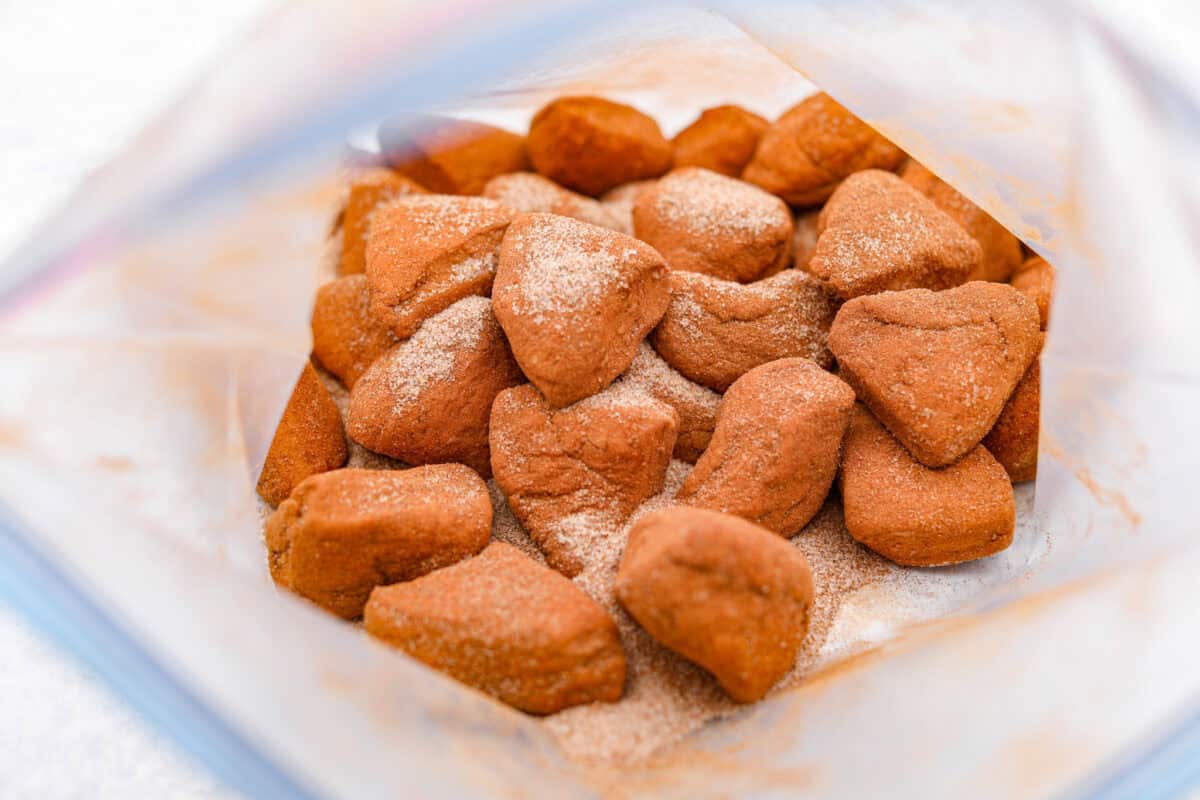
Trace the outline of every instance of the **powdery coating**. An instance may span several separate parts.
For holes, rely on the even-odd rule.
[[[977,268],[967,276],[967,280],[1007,281],[1021,262],[1020,241],[1002,225],[956,190],[941,180],[917,161],[910,159],[901,172],[902,179],[924,194],[957,222],[980,244],[982,256]]]
[[[496,200],[515,213],[544,212],[570,217],[595,225],[625,232],[623,226],[610,209],[594,199],[570,191],[535,173],[521,172],[497,176],[489,181],[482,191],[483,196]]]
[[[1008,473],[1013,483],[1036,479],[1040,420],[1040,357],[1035,359],[1009,398],[995,424],[983,440],[983,444]]]
[[[673,369],[644,341],[629,368],[618,381],[630,384],[674,408],[679,418],[679,426],[674,448],[674,457],[693,464],[708,446],[714,427],[721,396],[712,390],[692,382]]]
[[[657,641],[711,671],[731,697],[743,703],[758,700],[792,668],[808,627],[813,593],[812,578],[805,557],[787,542],[763,528],[727,514],[675,506],[646,515],[633,526],[619,570],[616,589],[622,605]]]
[[[481,550],[488,543],[493,513],[485,484],[475,472],[460,464],[443,464],[403,470],[344,469],[313,476],[301,483],[268,520],[265,532],[271,575],[278,584],[346,619],[359,617],[373,587],[411,579],[456,562]]]
[[[501,391],[525,380],[513,358],[487,298],[468,297],[424,322],[412,338],[396,346],[374,364],[352,390],[347,420],[348,435],[367,448],[412,464],[463,462],[486,477],[490,475],[488,424],[492,399]]]
[[[746,286],[690,272],[671,273],[671,301],[652,338],[655,349],[668,363],[687,378],[722,392],[751,368],[785,357],[805,357],[826,368],[833,362],[827,343],[827,335],[838,306],[837,298],[817,279],[797,270],[789,270]]]
[[[524,137],[486,124],[430,115],[406,115],[381,126],[379,133],[380,145],[386,159],[393,168],[434,192],[461,195],[478,195],[488,180],[494,176],[529,169],[529,162]]]
[[[601,203],[611,212],[616,223],[615,229],[633,236],[633,222],[632,217],[634,204],[642,192],[655,185],[658,180],[643,180],[623,184],[605,193],[600,199]]]
[[[672,171],[639,196],[633,207],[634,234],[661,252],[672,269],[699,272],[730,280],[748,282],[777,272],[789,264],[793,226],[791,213],[781,200],[747,183],[695,166]]]
[[[317,292],[311,322],[313,342],[313,354],[327,370],[335,375],[349,389],[375,361],[398,342],[388,325],[371,314],[368,280],[364,274],[346,275],[320,287]]]
[[[621,184],[659,176],[671,168],[672,148],[653,119],[630,106],[595,97],[564,97],[553,101],[538,111],[532,119],[528,139],[529,156],[537,172],[570,189],[596,197]]]
[[[1047,330],[1051,304],[1054,290],[1055,276],[1054,267],[1038,255],[1025,260],[1011,280],[1011,285],[1036,304],[1039,313],[1041,330]]]
[[[676,167],[690,166],[701,167],[728,176],[737,177],[753,156],[760,139],[769,124],[764,118],[736,105],[724,105],[704,110],[696,120],[677,134],[672,141],[674,149],[674,163]]]
[[[378,206],[410,194],[424,194],[428,191],[410,179],[384,168],[372,168],[357,174],[350,182],[346,204],[342,217],[342,249],[338,266],[338,275],[348,275],[362,273],[365,269],[365,246],[371,216]]]
[[[847,529],[854,538],[881,555],[905,566],[937,566],[961,563],[997,553],[1011,545],[1015,524],[1015,510],[1012,486],[1004,469],[983,446],[977,446],[955,464],[941,469],[931,469],[916,461],[863,406],[856,406],[847,431],[839,481]]]
[[[513,512],[542,551],[550,565],[571,577],[582,570],[587,531],[617,528],[643,501],[661,491],[678,427],[675,410],[633,386],[620,383],[599,394],[561,410],[552,409],[534,386],[525,385],[505,390],[496,397],[491,410],[490,436],[493,473]]]
[[[841,181],[853,173],[871,168],[896,169],[906,156],[902,151],[824,93],[816,93],[786,112],[764,133],[753,158],[742,174],[742,179],[755,184],[797,206],[819,205],[831,196]]]
[[[257,485],[257,492],[267,504],[276,505],[284,501],[296,486],[309,476],[338,468],[346,462],[348,455],[341,417],[337,408],[311,364],[306,363],[291,394],[269,448]]]
[[[366,272],[370,286],[373,316],[388,321],[397,337],[406,338],[412,335],[423,321],[465,297],[489,294],[494,279],[498,247],[513,215],[494,200],[441,195],[409,196],[377,209],[372,218],[366,253]]]
[[[854,392],[844,383],[809,360],[790,358],[772,362],[751,370],[732,385],[722,400],[712,441],[676,497],[679,503],[734,514],[787,537],[799,531],[820,508],[835,477],[841,440],[854,402]]]
[[[808,271],[808,266],[812,256],[815,252],[818,239],[819,219],[821,212],[814,210],[797,214],[794,221],[794,233],[792,241],[792,248],[793,268]]]
[[[953,219],[922,194],[891,173],[872,169],[847,177],[819,214],[819,239],[807,270],[830,283],[844,299],[890,290],[914,288],[944,289],[959,285],[980,268],[982,250],[977,242]]]
[[[974,282],[941,293],[918,289],[857,298],[846,303],[839,312],[830,331],[829,344],[838,361],[840,373],[874,414],[919,461],[930,467],[946,467],[973,449],[992,427],[1009,397],[1040,348],[1036,307],[1011,286],[986,282]]]
[[[551,213],[520,215],[509,228],[502,243],[492,305],[522,370],[554,406],[562,407],[600,391],[629,366],[641,341],[662,316],[668,302],[667,265],[653,248],[630,237]]]
[[[415,658],[520,710],[547,715],[571,706],[600,701],[614,702],[620,698],[625,678],[625,657],[614,621],[599,606],[565,578],[504,543],[494,542],[477,556],[413,581],[379,588],[372,593],[363,618],[369,634],[399,648]]]

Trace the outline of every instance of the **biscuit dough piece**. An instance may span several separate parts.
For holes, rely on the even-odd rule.
[[[489,294],[494,279],[500,242],[514,215],[495,201],[483,198],[426,195],[404,198],[377,209],[373,215],[366,252],[366,271],[371,293],[373,315],[389,323],[397,337],[404,339],[412,335],[423,321],[467,296]]]
[[[813,590],[810,569],[801,551],[764,528],[734,516],[706,510],[676,506],[649,513],[634,524],[618,572],[615,591],[623,607],[661,644],[709,670],[734,700],[747,703],[761,699],[774,684],[794,667],[796,655],[808,629]]]
[[[1012,486],[1004,469],[983,446],[975,446],[962,459],[945,468],[931,469],[918,462],[861,404],[855,408],[846,436],[839,482],[847,530],[859,542],[883,556],[904,566],[941,566],[973,560],[998,553],[1011,544],[1016,523]]]
[[[982,257],[977,268],[967,276],[967,280],[1007,281],[1020,264],[1022,259],[1019,240],[996,220],[952,187],[944,182],[917,161],[910,159],[900,173],[902,179],[924,194],[963,227],[981,245]]]
[[[672,148],[653,119],[630,106],[595,97],[577,96],[556,99],[538,111],[532,120],[528,138],[529,155],[537,172],[570,189],[595,197],[621,184],[660,176],[671,167]]]
[[[941,293],[919,289],[855,298],[841,307],[829,333],[829,345],[838,362],[840,374],[875,415],[920,462],[931,468],[952,464],[973,449],[992,428],[1013,391],[1036,356],[1040,346],[1037,311],[1034,304],[1009,285],[986,282],[974,282]]]
[[[1040,420],[1040,356],[1031,365],[1009,398],[995,424],[984,439],[983,444],[1005,469],[1014,483],[1036,479]]]
[[[817,205],[827,200],[843,179],[856,172],[875,168],[889,170],[897,168],[905,158],[905,153],[824,93],[816,93],[786,112],[763,134],[753,158],[742,173],[742,179],[755,184],[795,206]]]
[[[288,401],[273,438],[257,483],[257,492],[267,504],[278,505],[292,492],[293,488],[309,476],[341,467],[346,462],[348,455],[342,421],[336,405],[311,364],[306,363]]]
[[[347,422],[349,436],[367,449],[413,464],[457,462],[468,465],[486,478],[491,474],[487,429],[492,401],[500,391],[524,382],[486,297],[468,297],[424,322],[415,334],[378,360],[351,391]]]
[[[474,471],[460,464],[443,464],[403,470],[343,469],[312,476],[301,483],[267,521],[265,533],[271,574],[275,582],[346,620],[359,617],[373,587],[411,579],[456,562],[483,549],[491,537],[492,507],[485,483]]]
[[[533,385],[524,385],[502,391],[492,406],[490,429],[493,474],[512,510],[553,567],[571,577],[579,573],[590,541],[576,535],[588,520],[619,526],[641,503],[662,490],[678,428],[678,414],[670,407],[631,385],[619,384],[560,411],[551,407]]]
[[[671,273],[671,301],[652,338],[657,352],[686,378],[721,392],[752,368],[784,357],[805,357],[826,368],[833,362],[826,339],[839,304],[836,297],[818,279],[797,270],[789,270],[745,286],[690,272]]]
[[[574,218],[591,224],[624,232],[625,227],[617,218],[612,210],[598,201],[571,191],[538,174],[530,172],[503,174],[490,180],[484,187],[482,195],[499,202],[515,214],[536,212],[551,213]]]
[[[641,341],[660,320],[668,304],[668,268],[660,255],[649,245],[616,232],[553,214],[524,214],[517,217],[503,239],[493,294],[493,307],[521,369],[554,407],[563,407],[602,390],[630,365]]]
[[[505,543],[493,542],[479,555],[409,582],[375,588],[363,616],[367,632],[422,662],[525,712],[547,715],[578,704],[617,701],[622,695],[626,665],[617,627],[609,615],[572,582]]]
[[[365,272],[365,246],[370,218],[376,208],[380,205],[410,194],[426,194],[427,190],[412,180],[386,168],[371,168],[363,171],[355,176],[350,183],[346,204],[342,217],[342,250],[338,267],[338,275],[343,276]]]
[[[488,180],[498,175],[526,170],[530,167],[525,137],[490,125],[434,115],[409,115],[400,116],[382,124],[379,133],[380,146],[387,162],[393,169],[431,191],[442,194],[478,195]]]
[[[871,170],[854,174],[845,180],[820,212],[818,241],[807,270],[831,284],[843,300],[884,291],[915,288],[944,289],[959,285],[980,268],[982,251],[978,243],[953,219],[922,194],[890,172]]]
[[[320,287],[317,292],[311,322],[313,341],[313,354],[327,370],[333,374],[348,388],[353,388],[355,383],[372,364],[398,342],[387,324],[371,313],[369,288],[366,275],[354,274],[339,278]]]
[[[756,523],[786,537],[796,534],[819,511],[835,477],[841,440],[854,402],[854,393],[845,383],[807,359],[785,358],[755,368],[736,381],[723,397],[711,442],[675,498],[681,504],[730,513]]]
[[[687,167],[672,171],[639,195],[633,210],[634,235],[660,251],[672,269],[698,272],[731,281],[749,282],[778,272],[789,265],[793,224],[790,211],[782,201],[750,184],[696,167]]]
[[[694,464],[709,444],[715,425],[721,395],[688,379],[676,371],[659,356],[650,345],[643,342],[629,368],[619,379],[619,383],[629,384],[644,391],[656,399],[671,406],[678,414],[679,426],[673,454],[675,458]]]
[[[696,120],[677,134],[672,141],[674,150],[674,165],[678,167],[691,166],[704,168],[731,177],[738,177],[755,152],[761,137],[770,124],[762,117],[736,105],[723,105],[704,110]]]
[[[1052,265],[1039,256],[1032,256],[1024,262],[1013,277],[1010,284],[1036,304],[1039,312],[1041,329],[1046,331],[1048,324],[1055,280],[1055,271]]]

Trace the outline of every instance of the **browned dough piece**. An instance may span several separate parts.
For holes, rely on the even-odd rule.
[[[616,232],[553,214],[523,214],[513,222],[503,240],[493,292],[493,307],[521,369],[554,407],[563,407],[600,391],[629,366],[641,341],[661,318],[668,302],[668,269],[661,256],[647,244]]]
[[[674,150],[674,163],[676,167],[690,166],[701,167],[727,176],[738,177],[755,152],[761,137],[770,124],[762,117],[736,105],[724,105],[704,110],[696,120],[677,134],[672,141]]]
[[[858,541],[883,556],[905,566],[941,566],[973,560],[998,553],[1011,544],[1016,523],[1012,486],[1004,469],[983,446],[976,446],[952,466],[933,470],[917,461],[861,404],[855,408],[846,436],[839,482],[847,530]]]
[[[277,505],[287,498],[295,486],[311,475],[335,469],[346,463],[348,453],[342,421],[336,405],[311,364],[306,363],[288,401],[269,448],[257,485],[257,492],[267,504]]]
[[[675,506],[648,514],[633,525],[617,576],[616,591],[622,605],[656,641],[710,671],[731,697],[740,702],[757,701],[794,666],[797,652],[807,632],[814,590],[810,570],[803,553],[768,530],[734,516],[706,510]]]
[[[492,508],[486,485],[475,472],[460,464],[444,464],[403,470],[343,469],[312,476],[301,483],[268,520],[265,532],[271,574],[277,584],[348,620],[359,616],[374,586],[409,580],[458,561],[484,548],[490,536]]]
[[[365,275],[354,274],[339,278],[320,287],[316,296],[311,322],[314,355],[323,367],[338,378],[344,386],[350,389],[369,367],[398,341],[387,324],[371,313],[369,285]]]
[[[532,120],[528,138],[528,149],[534,167],[539,173],[568,188],[592,196],[598,196],[620,184],[657,177],[671,167],[672,149],[653,119],[630,106],[595,97],[564,97],[555,100],[537,112]]]
[[[485,124],[431,115],[407,115],[381,126],[379,134],[381,148],[390,166],[433,192],[458,195],[478,195],[489,179],[497,175],[530,169],[524,136]]]
[[[678,503],[734,514],[785,536],[796,534],[815,515],[823,503],[836,474],[840,442],[854,402],[853,390],[839,379],[806,359],[790,358],[771,362],[749,371],[731,386],[723,397],[711,442],[676,496]]]
[[[488,424],[492,400],[502,390],[525,381],[511,354],[487,298],[469,296],[424,322],[412,338],[398,345],[377,361],[352,390],[347,418],[347,430],[352,439],[367,448],[411,464],[462,462],[487,478],[491,475]]]
[[[513,215],[497,202],[485,198],[424,195],[404,198],[377,209],[372,218],[366,253],[366,271],[371,293],[373,315],[389,324],[397,337],[404,339],[412,335],[423,321],[467,296],[489,294],[494,279],[500,242]]]
[[[856,173],[845,180],[820,212],[818,244],[808,263],[808,271],[831,284],[843,299],[893,290],[916,288],[945,289],[962,284],[981,262],[981,247],[961,226],[925,196],[890,172],[872,170]]]
[[[820,281],[800,271],[788,270],[753,284],[741,285],[694,273],[674,271],[671,275],[671,303],[653,334],[653,343],[662,358],[687,378],[721,392],[752,368],[785,357],[806,357],[826,368],[833,362],[826,338],[838,307],[838,300]]]
[[[621,383],[562,410],[553,409],[533,386],[525,385],[502,391],[493,403],[490,426],[492,464],[495,480],[505,494],[513,512],[553,567],[571,577],[582,569],[590,542],[577,536],[577,531],[595,528],[594,522],[618,528],[641,503],[662,490],[678,427],[676,411],[633,386]]]
[[[753,185],[700,168],[687,167],[672,171],[639,195],[633,209],[634,234],[659,251],[672,269],[698,272],[733,281],[748,282],[774,274],[789,265],[793,224],[790,211],[782,201]]]
[[[890,170],[897,168],[906,156],[901,150],[824,93],[816,93],[786,112],[764,132],[753,158],[742,173],[742,179],[757,185],[796,206],[818,205],[828,199],[843,179],[858,171],[876,168]]]
[[[505,543],[493,542],[479,555],[410,582],[381,587],[374,591],[363,615],[367,632],[422,662],[525,712],[548,715],[574,705],[620,700],[627,667],[617,628],[610,616],[572,582]]]
[[[829,345],[839,363],[839,374],[854,388],[858,396],[921,463],[934,468],[949,465],[973,449],[991,429],[1012,392],[1035,357],[1040,345],[1036,307],[1008,284],[973,282],[941,293],[918,289],[856,298],[843,305],[830,329]]]

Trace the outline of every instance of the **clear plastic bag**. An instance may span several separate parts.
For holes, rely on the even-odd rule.
[[[266,574],[252,483],[308,344],[307,316],[336,199],[340,141],[396,110],[437,110],[519,127],[550,96],[585,91],[629,101],[656,115],[670,134],[704,106],[732,100],[774,116],[819,84],[997,217],[1058,267],[1059,281],[1042,376],[1042,451],[1035,499],[1026,496],[1017,543],[1002,557],[932,575],[898,601],[868,591],[847,601],[831,657],[876,648],[699,732],[659,758],[599,784],[604,789],[683,797],[723,794],[1006,796],[1120,787],[1139,774],[1167,786],[1179,764],[1137,757],[1169,725],[1185,723],[1199,689],[1196,518],[1189,494],[1200,445],[1200,242],[1194,235],[1200,201],[1197,90],[1154,53],[1151,38],[1082,3],[724,3],[627,11],[632,4],[469,3],[287,6],[77,197],[4,271],[0,427],[0,590],[50,634],[92,664],[116,689],[232,784],[254,795],[409,796],[565,796],[588,785],[536,722],[461,687],[273,587]]]

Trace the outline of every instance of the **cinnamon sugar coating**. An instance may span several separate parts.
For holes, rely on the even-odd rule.
[[[943,289],[959,285],[980,267],[982,251],[978,243],[956,222],[930,200],[890,172],[869,169],[846,178],[820,213],[818,243],[806,269],[831,284],[843,299],[892,290],[916,288]]]
[[[532,120],[528,138],[529,155],[537,172],[570,189],[592,196],[598,196],[620,184],[657,177],[670,169],[673,150],[654,120],[631,106],[596,97],[581,96],[558,98],[537,112]]]
[[[524,214],[517,217],[503,238],[493,293],[493,308],[522,370],[553,406],[562,407],[602,390],[630,365],[641,341],[661,318],[668,302],[667,265],[651,246],[620,233],[560,216],[548,214]]]
[[[710,671],[730,696],[743,703],[758,700],[794,666],[797,653],[808,629],[813,593],[812,577],[806,560],[800,551],[768,530],[733,515],[675,505],[649,514],[633,525],[618,573],[616,591],[622,605],[655,640]]]
[[[618,528],[641,503],[661,491],[678,429],[678,417],[672,408],[631,385],[619,384],[564,409],[553,409],[533,385],[524,385],[500,392],[492,406],[490,430],[493,473],[512,510],[545,555],[549,564],[570,577],[579,573],[586,557],[574,532],[607,524]]]
[[[411,464],[458,462],[468,465],[486,478],[491,474],[488,440],[488,424],[492,401],[501,390],[524,382],[486,297],[468,297],[424,322],[415,334],[380,358],[352,389],[347,417],[347,431],[352,439],[367,448]]]
[[[402,470],[343,469],[312,476],[301,483],[267,521],[265,534],[271,574],[277,584],[348,620],[359,616],[374,586],[408,580],[456,562],[481,550],[489,540],[493,510],[484,482],[475,472],[460,464],[445,464]]]
[[[983,444],[1005,469],[1014,483],[1036,479],[1040,420],[1040,355],[1028,369],[1009,398],[995,424],[983,440]]]
[[[1036,307],[1009,285],[975,281],[941,293],[918,289],[855,298],[842,306],[829,333],[829,345],[839,363],[839,374],[854,388],[858,396],[920,462],[931,467],[947,466],[971,451],[992,428],[1013,391],[1040,348]]]
[[[548,715],[571,706],[595,702],[614,702],[620,698],[625,680],[625,659],[615,623],[603,609],[567,579],[503,542],[493,542],[477,556],[409,582],[380,587],[373,591],[363,618],[368,633],[417,659],[522,711]]]
[[[267,504],[279,505],[300,482],[312,475],[335,469],[345,464],[348,454],[341,417],[334,402],[311,364],[305,363],[276,429],[257,483],[257,492]]]
[[[704,168],[731,177],[738,177],[755,152],[760,139],[770,124],[762,117],[736,105],[722,105],[704,110],[697,119],[677,134],[672,141],[675,167],[691,166]]]
[[[736,381],[723,396],[711,442],[676,496],[679,503],[733,514],[756,523],[783,536],[792,536],[818,512],[836,475],[840,442],[854,401],[854,393],[843,381],[808,360],[788,357],[754,368]]]
[[[691,380],[721,392],[750,369],[781,358],[806,357],[827,368],[833,360],[827,346],[827,334],[838,307],[837,299],[820,281],[800,271],[788,270],[752,284],[740,285],[696,273],[674,272],[670,275],[671,301],[652,338],[656,350],[672,367]]]
[[[372,218],[366,252],[366,272],[371,292],[372,314],[390,324],[396,336],[403,339],[412,335],[423,321],[469,295],[488,295],[494,281],[499,245],[513,215],[497,202],[483,198],[425,195],[404,198],[377,209]]]
[[[790,211],[781,200],[748,183],[696,167],[685,167],[669,173],[639,195],[633,209],[634,234],[660,252],[672,269],[699,272],[727,280],[747,282],[774,274],[789,265],[793,222]]]
[[[831,196],[843,179],[858,171],[877,168],[889,170],[897,168],[906,156],[901,150],[823,92],[807,98],[786,112],[763,134],[753,158],[742,173],[742,179],[755,184],[795,206],[808,206],[822,203]]]
[[[959,563],[992,555],[1007,548],[1012,541],[1016,521],[1012,486],[1004,469],[983,446],[974,446],[963,458],[948,467],[932,469],[918,462],[861,404],[854,411],[846,434],[839,482],[847,530],[859,542],[898,564],[909,566],[939,566]]]

